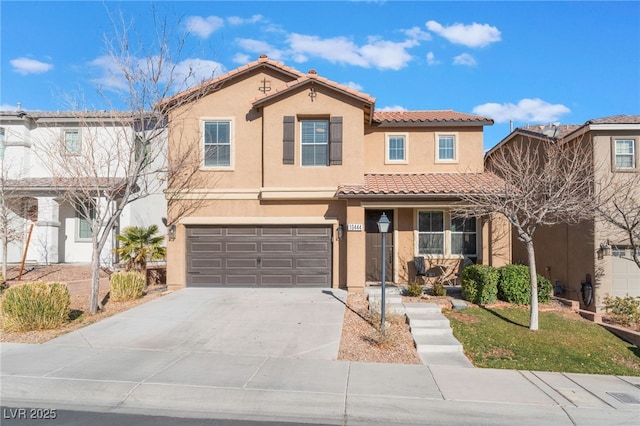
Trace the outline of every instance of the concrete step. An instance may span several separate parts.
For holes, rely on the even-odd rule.
[[[428,335],[432,336],[437,335],[452,335],[452,329],[449,327],[411,327],[411,333],[413,337],[419,336],[423,336]]]
[[[382,292],[380,286],[368,286],[370,287],[365,287],[365,293],[368,295],[376,295],[380,296]],[[388,285],[385,289],[385,294],[388,295],[392,294],[395,295],[401,295],[402,293],[402,289],[397,287],[388,287]]]
[[[441,307],[434,303],[405,303],[406,311],[408,315],[414,313],[418,314],[421,313],[441,313]]]
[[[459,352],[443,353],[431,352],[433,353],[421,353],[419,354],[422,360],[425,365],[432,365],[437,366],[441,365],[461,367],[470,368],[474,368],[473,364],[469,360],[463,352]]]
[[[446,353],[463,352],[462,345],[451,335],[436,335],[434,336],[414,336],[414,340],[416,345],[417,350],[420,354],[425,353],[425,354],[436,353]]]
[[[443,315],[440,313],[423,313],[419,314],[408,314],[409,324],[412,329],[415,328],[425,327],[430,328],[449,328],[450,324],[449,320]]]
[[[468,307],[467,303],[463,300],[457,299],[451,299],[453,309],[456,310],[462,310],[467,308]]]

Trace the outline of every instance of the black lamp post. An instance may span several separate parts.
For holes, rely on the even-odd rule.
[[[385,334],[385,310],[386,300],[385,302],[386,294],[385,282],[386,276],[386,249],[385,245],[386,241],[386,233],[388,232],[390,224],[391,223],[384,212],[380,218],[377,223],[379,231],[382,236],[382,252],[381,289],[381,330],[382,334]]]

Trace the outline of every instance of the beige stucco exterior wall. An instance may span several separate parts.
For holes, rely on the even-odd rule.
[[[288,97],[263,107],[265,156],[264,183],[265,188],[278,187],[295,187],[299,188],[330,187],[337,189],[338,184],[351,183],[363,183],[363,154],[364,114],[361,105],[356,105],[352,99],[318,85],[313,101],[308,95],[310,89],[306,87]],[[342,150],[342,165],[319,166],[315,167],[301,166],[301,151],[300,147],[301,129],[300,118],[320,118],[327,119],[340,115],[343,119]],[[295,116],[295,151],[294,164],[283,164],[282,158],[283,148],[283,116]]]
[[[479,173],[484,171],[483,158],[483,127],[468,127],[452,128],[448,127],[432,128],[427,130],[413,127],[376,127],[367,129],[367,133],[365,137],[365,172],[370,173],[447,173],[464,172]],[[395,134],[406,135],[407,162],[402,164],[386,161],[386,136]],[[455,135],[457,159],[452,162],[436,162],[436,142],[439,135]]]

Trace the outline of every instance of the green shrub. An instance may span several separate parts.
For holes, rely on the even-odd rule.
[[[442,282],[435,282],[432,287],[432,294],[435,296],[446,296],[447,294],[446,288],[444,286]]]
[[[117,272],[112,274],[110,278],[110,299],[114,301],[124,301],[131,300],[142,297],[145,284],[145,278],[142,273],[133,271],[127,272]]]
[[[461,275],[462,287],[462,297],[466,300],[480,305],[489,304],[495,302],[497,298],[497,285],[499,274],[497,269],[488,265],[470,265],[463,270]]]
[[[611,315],[616,322],[617,323],[624,326],[628,326],[632,324],[640,324],[640,297],[627,296],[623,298],[618,297],[612,298],[608,296],[604,299],[605,308],[606,312],[611,311]]]
[[[523,305],[529,305],[531,292],[529,267],[525,265],[506,265],[499,268],[498,299],[508,302]],[[546,278],[538,274],[537,276],[538,284],[538,301],[542,303],[549,301],[551,296],[552,288],[551,282]]]
[[[54,329],[63,325],[69,318],[71,300],[67,285],[62,283],[29,282],[21,285],[12,286],[3,292],[2,309],[3,327],[5,331],[24,331]]]
[[[416,281],[412,281],[414,282],[409,283],[407,289],[407,294],[412,297],[419,297],[423,294],[424,290],[424,286],[418,282]]]

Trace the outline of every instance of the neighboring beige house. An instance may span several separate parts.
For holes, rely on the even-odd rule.
[[[582,308],[597,312],[603,309],[603,300],[608,295],[613,297],[640,296],[640,268],[634,263],[629,238],[619,230],[594,216],[594,219],[575,225],[560,225],[538,228],[534,238],[538,274],[543,274],[555,284],[560,296],[579,301]],[[582,125],[532,126],[517,128],[487,153],[487,157],[507,144],[523,141],[530,143],[547,140],[576,145],[580,144],[592,153],[594,190],[598,191],[602,182],[613,183],[620,179],[625,179],[640,172],[640,115],[620,115],[591,120]],[[527,263],[527,254],[524,244],[512,232],[512,263]],[[589,294],[589,282],[593,290]]]
[[[381,236],[375,224],[384,212],[391,221],[391,229],[387,236],[387,282],[404,283],[415,278],[414,256],[425,257],[427,269],[442,264],[451,279],[465,256],[477,262],[500,265],[509,261],[509,238],[492,241],[490,229],[497,221],[456,219],[450,213],[459,201],[459,195],[481,185],[495,185],[497,178],[483,170],[483,126],[492,125],[492,119],[451,111],[375,111],[375,98],[319,76],[313,69],[305,74],[262,55],[259,59],[168,100],[170,157],[179,145],[198,143],[202,158],[201,174],[211,177],[212,186],[181,192],[182,203],[196,203],[197,211],[176,219],[175,239],[168,242],[168,283],[170,288],[189,286],[320,286],[362,291],[366,284],[381,281]]]

